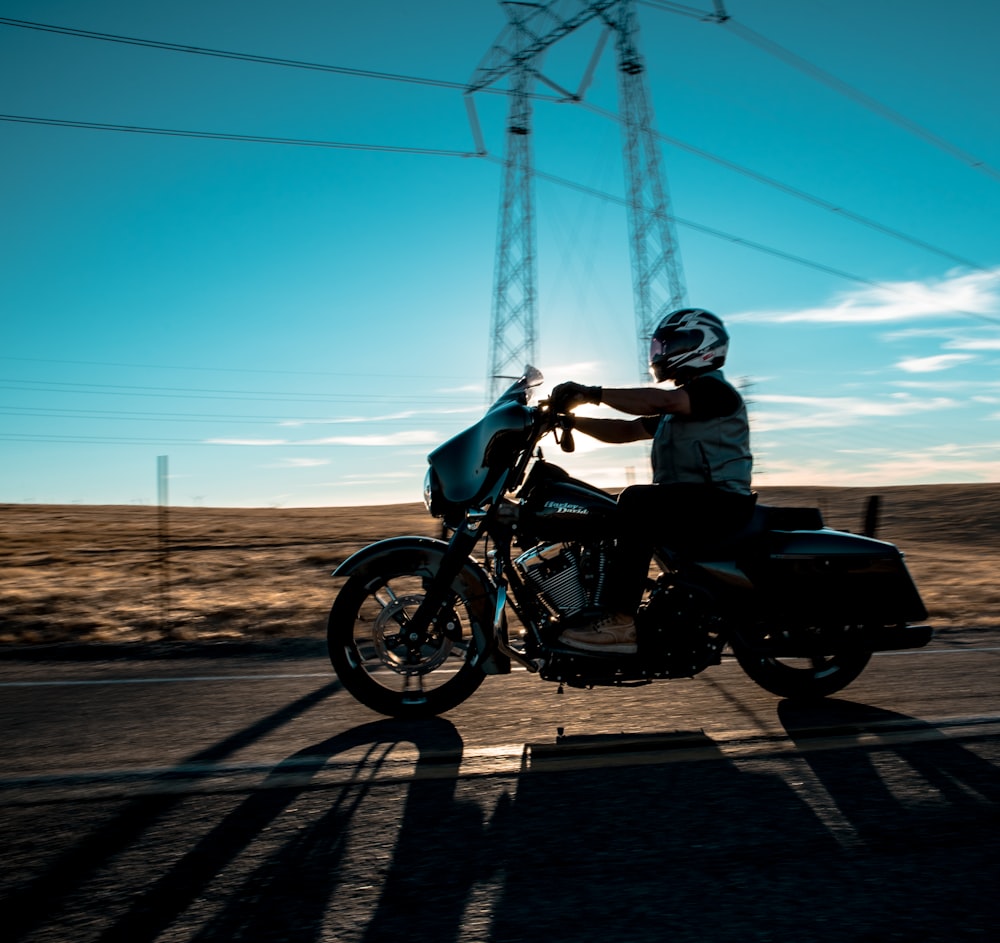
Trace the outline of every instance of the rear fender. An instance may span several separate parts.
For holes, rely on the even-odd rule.
[[[380,578],[389,568],[398,573],[403,572],[432,578],[437,574],[444,556],[449,551],[449,544],[444,541],[424,536],[400,536],[379,541],[359,550],[338,566],[332,575],[336,577],[357,577],[366,582]],[[510,660],[497,651],[494,623],[497,590],[489,575],[477,561],[469,557],[452,584],[452,590],[468,605],[471,621],[470,630],[476,643],[476,653],[471,663],[481,666],[487,674],[505,674],[510,672]]]

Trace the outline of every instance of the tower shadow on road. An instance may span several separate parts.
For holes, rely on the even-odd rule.
[[[929,826],[929,802],[907,802],[917,782],[925,783],[936,793],[940,827],[948,828],[967,820],[977,824],[1000,807],[1000,772],[997,767],[948,734],[947,730],[910,716],[845,700],[828,699],[814,703],[781,702],[777,709],[781,723],[838,806],[865,841],[877,842],[883,833],[889,836],[901,831],[910,832],[918,821],[925,834]],[[836,740],[836,749],[815,749],[817,739]]]
[[[212,882],[310,788],[310,781],[331,759],[364,746],[366,753],[357,761],[358,781],[332,790],[333,800],[321,816],[270,855],[229,896],[224,907],[191,936],[192,940],[220,940],[302,941],[319,939],[329,903],[343,877],[341,861],[350,826],[393,748],[408,741],[418,749],[417,780],[409,787],[405,816],[420,818],[425,811],[448,809],[462,758],[462,741],[453,725],[437,718],[418,724],[384,720],[360,726],[293,754],[277,766],[257,789],[222,817],[171,868],[137,897],[130,908],[99,938],[104,943],[152,943],[198,900]],[[421,783],[421,767],[432,766],[436,775]],[[423,798],[428,791],[433,796],[429,804]]]
[[[43,873],[20,891],[7,910],[4,934],[9,943],[15,943],[60,910],[61,904],[117,856],[139,842],[142,837],[177,808],[185,800],[182,793],[159,792],[130,800],[110,818],[81,839],[47,867]],[[286,705],[239,731],[181,761],[177,772],[168,771],[159,779],[163,784],[191,779],[184,768],[219,763],[298,717],[342,688],[338,682],[331,682]]]

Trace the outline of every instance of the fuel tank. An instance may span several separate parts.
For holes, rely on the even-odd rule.
[[[573,478],[559,467],[538,461],[534,466],[519,494],[522,504],[519,527],[523,535],[539,540],[574,540],[599,538],[612,534],[617,515],[617,505],[614,497],[587,483]]]

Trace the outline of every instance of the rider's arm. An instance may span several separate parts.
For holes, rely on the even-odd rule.
[[[605,419],[573,415],[572,420],[572,428],[603,442],[617,444],[653,438],[641,419],[632,420],[611,418]]]
[[[657,387],[615,388],[604,387],[601,391],[601,402],[613,409],[636,416],[646,416],[662,414],[676,414],[684,416],[690,415],[691,409],[690,397],[684,389],[665,389]]]
[[[599,390],[601,403],[619,411],[641,417],[637,419],[605,419],[573,415],[573,428],[606,443],[625,443],[653,438],[655,425],[651,427],[647,418],[665,414],[691,415],[691,402],[688,393],[684,389],[640,388],[603,388]]]

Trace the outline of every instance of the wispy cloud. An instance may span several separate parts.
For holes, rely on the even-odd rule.
[[[436,409],[408,410],[373,416],[360,416],[330,417],[307,419],[291,419],[279,421],[279,425],[283,427],[301,427],[311,425],[329,425],[374,423],[406,420],[416,417],[453,415],[460,414],[481,413],[484,408],[480,405]]]
[[[1000,336],[988,338],[962,338],[953,340],[946,343],[943,346],[948,349],[953,349],[975,351],[1000,351]]]
[[[966,394],[972,392],[982,395],[988,395],[992,392],[1000,392],[1000,380],[972,380],[964,378],[950,377],[946,380],[894,380],[890,382],[892,386],[910,390],[930,390],[940,394],[947,393]]]
[[[407,469],[398,471],[370,474],[345,475],[337,482],[332,484],[357,486],[369,484],[374,481],[401,480],[416,480],[418,476],[417,472],[412,469]]]
[[[885,452],[872,450],[845,452],[850,458],[843,464],[820,459],[794,459],[767,455],[764,471],[754,479],[759,486],[804,485],[870,486],[877,487],[895,484],[922,484],[934,482],[972,482],[1000,480],[1000,443],[987,443],[973,446],[948,445],[928,448],[921,451]]]
[[[1000,477],[1000,452],[996,443],[991,446],[977,447],[952,447],[948,449],[928,449],[923,454],[910,452],[891,455],[858,470],[872,482],[883,482],[915,483],[955,481],[997,481]]]
[[[330,460],[321,458],[289,457],[263,467],[280,468],[309,468],[318,467],[330,464]]]
[[[922,373],[937,372],[947,370],[966,362],[977,359],[972,355],[966,354],[941,354],[931,356],[907,358],[898,362],[895,367],[906,372],[913,373]]]
[[[409,446],[435,444],[440,441],[440,434],[425,429],[392,433],[349,436],[334,436],[315,439],[294,440],[284,439],[216,438],[204,440],[206,444],[235,446],[264,447],[291,446],[361,446],[366,447]]]
[[[991,270],[968,273],[953,272],[941,280],[928,281],[888,282],[836,295],[830,303],[820,307],[792,310],[763,310],[738,313],[731,316],[731,321],[784,323],[797,322],[854,324],[896,322],[958,314],[991,315],[1000,313],[1000,267]]]
[[[951,408],[959,405],[956,401],[946,397],[918,398],[905,393],[896,393],[884,398],[852,397],[816,397],[766,394],[754,395],[753,423],[755,431],[768,432],[799,428],[831,428],[847,426],[866,420],[896,417]]]
[[[414,430],[391,433],[350,436],[334,436],[308,440],[299,444],[310,445],[379,447],[390,446],[408,446],[437,444],[440,440],[440,433],[424,430]]]
[[[283,446],[291,444],[288,440],[283,439],[233,438],[221,437],[223,438],[211,438],[204,440],[204,444],[215,445],[243,446],[256,447],[270,447]]]
[[[409,419],[418,414],[415,410],[408,410],[377,416],[328,417],[315,419],[294,419],[282,420],[279,425],[285,427],[300,427],[310,425],[356,424]]]
[[[881,339],[887,342],[897,342],[918,339],[937,339],[942,341],[941,345],[944,350],[985,351],[1000,350],[1000,321],[997,325],[991,324],[972,325],[968,324],[941,324],[924,327],[911,327],[888,331],[881,335]]]

